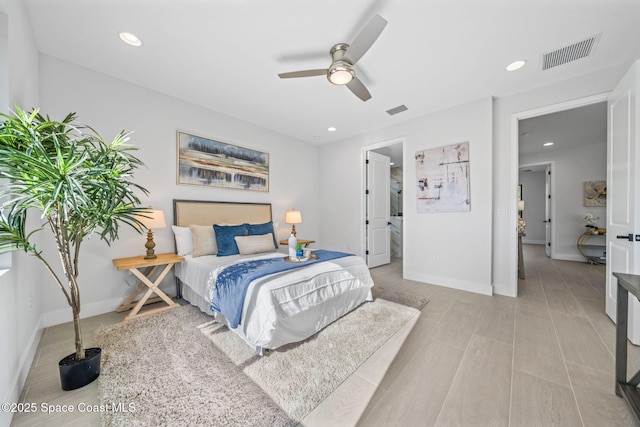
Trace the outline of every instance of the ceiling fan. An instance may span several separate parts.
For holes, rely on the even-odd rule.
[[[370,48],[380,35],[387,24],[386,20],[378,15],[375,15],[359,33],[350,45],[345,43],[339,43],[333,46],[330,50],[330,54],[332,62],[329,68],[298,71],[277,74],[281,78],[294,78],[326,75],[328,80],[335,85],[346,85],[348,89],[364,102],[370,99],[371,95],[365,86],[356,76],[354,66]]]

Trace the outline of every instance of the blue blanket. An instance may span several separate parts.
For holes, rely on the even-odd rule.
[[[314,252],[318,259],[297,263],[286,262],[283,257],[247,261],[231,265],[223,269],[217,276],[214,293],[211,304],[211,310],[223,314],[230,323],[232,328],[236,328],[240,323],[243,305],[249,284],[254,280],[268,275],[307,266],[312,264],[352,255],[340,252],[320,250]]]

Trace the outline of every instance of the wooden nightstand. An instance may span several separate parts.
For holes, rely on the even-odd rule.
[[[308,248],[310,244],[316,243],[315,242],[315,240],[309,240],[301,239],[297,239],[297,243],[302,245],[306,248]],[[288,239],[283,239],[279,241],[280,246],[281,245],[288,245]]]
[[[114,264],[118,270],[128,270],[137,277],[140,281],[136,289],[126,301],[115,310],[121,312],[128,310],[133,310],[123,320],[128,320],[145,315],[162,311],[180,306],[176,303],[158,287],[162,280],[175,264],[183,262],[184,258],[172,253],[158,254],[156,259],[146,259],[142,256],[126,258],[113,259]],[[147,310],[139,314],[142,307],[147,304],[155,303],[163,301],[168,305]],[[136,301],[133,300],[146,288],[147,287],[146,291],[140,299]],[[154,292],[158,297],[149,298]],[[164,266],[164,268],[157,274],[158,270]],[[144,273],[139,270],[146,268]]]

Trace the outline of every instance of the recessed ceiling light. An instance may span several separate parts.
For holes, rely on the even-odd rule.
[[[550,146],[554,145],[554,142],[547,142],[542,145],[544,146]]]
[[[135,35],[131,33],[125,32],[121,32],[118,34],[121,40],[127,44],[135,47],[139,47],[142,46],[142,41]]]
[[[389,165],[392,166],[394,165],[394,162],[390,162]]]
[[[527,62],[523,60],[520,60],[513,62],[506,67],[506,70],[509,71],[515,71],[521,69],[526,63]]]
[[[338,129],[334,127],[333,127],[329,127],[327,130],[330,132],[334,132]]]

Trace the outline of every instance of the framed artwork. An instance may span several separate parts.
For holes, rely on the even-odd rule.
[[[269,192],[269,154],[255,150],[195,135],[181,131],[177,131],[177,157],[178,161],[177,170],[177,184],[204,186],[222,188]]]
[[[606,181],[603,180],[599,181],[588,181],[584,182],[584,207],[602,207],[606,206]]]
[[[417,196],[417,213],[434,212],[463,212],[470,211],[470,183],[469,142],[460,143],[416,152]]]

